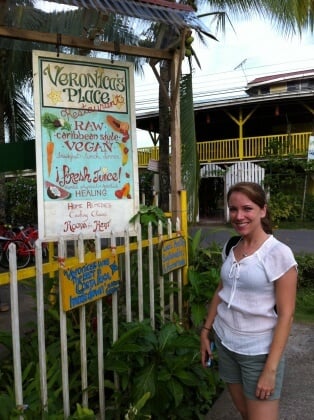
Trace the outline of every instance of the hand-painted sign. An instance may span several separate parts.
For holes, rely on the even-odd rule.
[[[135,118],[133,68],[131,63],[113,64],[109,61],[68,55],[59,55],[45,52],[35,51],[33,55],[36,139],[36,161],[37,167],[39,234],[41,238],[75,234],[91,234],[124,230],[130,219],[138,210],[139,204],[137,182],[137,155],[135,135],[136,129]]]
[[[117,291],[119,287],[119,277],[118,266],[116,261],[116,257],[113,256],[102,260],[96,260],[89,263],[82,264],[72,267],[61,269],[61,289],[63,308],[65,312],[75,308],[86,304],[111,294]]]
[[[161,245],[161,270],[163,275],[180,268],[186,265],[187,261],[186,260],[186,243],[184,237],[176,237],[163,241]]]

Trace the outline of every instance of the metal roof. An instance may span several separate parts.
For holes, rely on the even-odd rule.
[[[269,93],[251,96],[247,94],[244,87],[240,89],[237,95],[233,97],[229,96],[222,96],[213,100],[209,93],[207,100],[206,99],[199,101],[194,101],[194,111],[198,111],[222,108],[229,108],[240,106],[252,106],[260,104],[268,104],[280,101],[290,102],[311,101],[313,100],[313,91],[311,90],[281,92],[275,93]],[[158,117],[158,109],[157,106],[153,109],[141,112],[137,112],[136,116],[137,120],[144,120]],[[306,71],[294,72],[300,75],[305,74],[312,75],[313,71],[312,70]],[[269,76],[269,78],[275,77],[277,75]]]
[[[301,79],[314,77],[314,69],[309,69],[311,70],[306,70],[290,72],[277,74],[268,76],[258,77],[251,81],[247,84],[247,88],[250,88],[254,86],[269,85],[280,82]]]
[[[192,6],[179,4],[178,3],[165,0],[50,0],[55,3],[80,7],[83,8],[96,10],[105,14],[114,13],[126,16],[167,24],[179,31],[184,28],[188,27],[201,32],[214,39],[216,39],[213,35],[208,32],[208,29],[197,16]]]

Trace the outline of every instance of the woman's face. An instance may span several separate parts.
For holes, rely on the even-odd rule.
[[[262,227],[261,223],[261,219],[266,216],[266,206],[261,209],[258,205],[253,202],[244,194],[240,192],[233,192],[230,196],[228,204],[229,208],[230,220],[235,230],[241,235],[246,235],[251,233],[257,229]]]

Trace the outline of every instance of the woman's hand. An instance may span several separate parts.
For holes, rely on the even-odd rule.
[[[276,373],[277,372],[265,369],[264,369],[258,381],[256,391],[256,397],[260,399],[268,399],[271,395],[275,389]]]
[[[202,329],[200,337],[201,345],[200,349],[201,353],[201,362],[203,367],[207,367],[207,362],[209,358],[212,358],[212,353],[210,347],[210,341],[208,335],[208,330],[206,329]]]

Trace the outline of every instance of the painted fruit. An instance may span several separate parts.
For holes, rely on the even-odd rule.
[[[64,189],[56,185],[51,183],[48,180],[47,182],[46,180],[45,185],[47,189],[47,194],[50,199],[59,200],[64,200],[70,198],[71,194],[72,193],[70,193]]]

